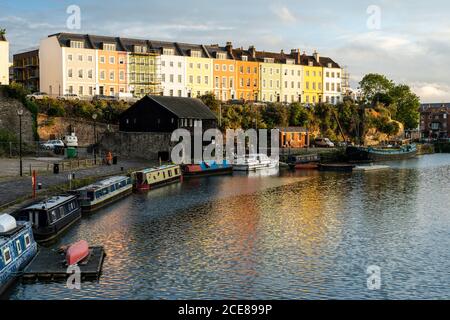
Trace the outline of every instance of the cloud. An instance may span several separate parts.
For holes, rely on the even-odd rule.
[[[411,86],[412,90],[420,97],[423,103],[442,102],[446,102],[450,101],[450,85],[441,83],[422,83],[412,83]]]
[[[292,23],[296,22],[297,19],[296,18],[286,6],[281,6],[283,7],[272,7],[272,11],[276,14],[283,23]]]

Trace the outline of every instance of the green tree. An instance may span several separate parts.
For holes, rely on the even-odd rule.
[[[278,126],[283,127],[287,127],[289,124],[289,110],[285,106],[277,104],[269,104],[262,112],[262,118],[263,120],[266,124],[268,129],[274,128]]]
[[[363,95],[366,100],[366,102],[371,104],[376,103],[377,99],[384,98],[388,98],[387,96],[394,85],[392,81],[388,79],[383,75],[377,74],[366,74],[359,84]]]
[[[289,107],[289,124],[293,126],[306,126],[306,125],[311,119],[311,115],[309,111],[304,106],[297,102],[296,103],[292,103]]]
[[[395,112],[396,113],[392,112],[393,119],[403,123],[406,129],[413,129],[418,127],[420,115],[419,111],[420,105],[420,100],[418,96],[412,92],[409,86],[400,84],[402,85],[397,85],[392,88],[390,94],[393,101],[392,105],[396,106],[395,107]]]

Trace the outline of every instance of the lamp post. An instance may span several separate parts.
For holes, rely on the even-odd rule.
[[[96,166],[97,162],[97,153],[96,155],[97,141],[96,124],[96,120],[98,115],[95,112],[92,116],[92,118],[94,121],[94,146],[93,150],[94,154],[94,163]]]
[[[17,112],[17,113],[19,117],[19,149],[20,167],[20,175],[22,178],[23,174],[23,170],[22,153],[22,117],[24,112],[23,109],[19,109]]]

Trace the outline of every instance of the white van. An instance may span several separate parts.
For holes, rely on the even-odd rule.
[[[137,99],[134,98],[132,93],[128,93],[120,92],[115,94],[115,99],[116,97],[117,101],[126,102],[135,102]]]
[[[78,147],[78,140],[76,135],[75,134],[75,133],[70,134],[72,135],[68,135],[64,137],[64,142],[67,147]]]

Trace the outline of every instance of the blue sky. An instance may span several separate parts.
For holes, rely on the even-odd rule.
[[[75,32],[210,44],[215,43],[223,44],[231,40],[236,47],[254,45],[260,50],[275,51],[298,48],[309,53],[316,49],[322,55],[331,57],[343,66],[348,66],[354,88],[364,74],[371,72],[382,73],[396,81],[410,85],[424,102],[437,102],[450,101],[450,75],[447,70],[450,63],[450,3],[442,0],[417,1],[395,0],[372,0],[368,1],[354,0],[325,1],[281,0],[277,1],[259,0],[236,1],[230,0],[221,2],[177,0],[156,1],[132,0],[87,1],[83,0],[46,0],[22,1],[0,0],[0,28],[6,28],[12,53],[38,45],[40,40],[50,34],[60,32]],[[81,30],[67,30],[66,23],[68,16],[66,10],[69,5],[78,5],[81,10]],[[370,29],[366,22],[372,17],[366,11],[371,4],[380,8],[380,29]]]

